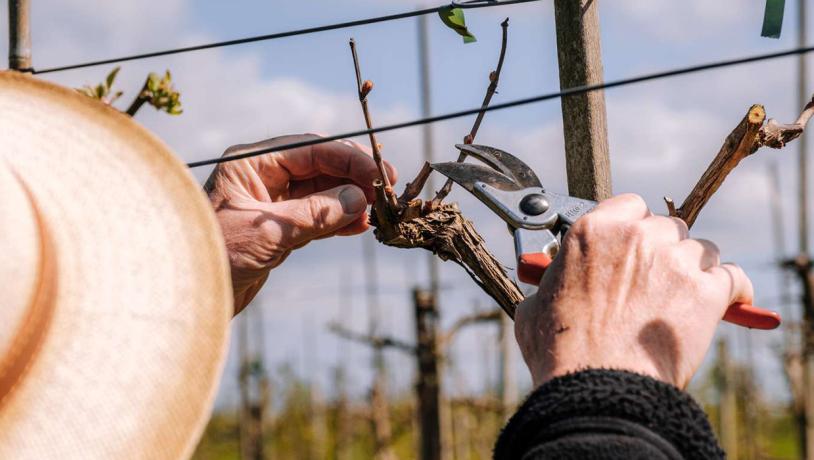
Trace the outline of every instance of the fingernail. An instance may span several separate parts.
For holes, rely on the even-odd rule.
[[[363,211],[364,211],[367,205],[366,199],[364,194],[360,188],[353,186],[346,186],[340,193],[338,198],[345,214],[358,214]]]

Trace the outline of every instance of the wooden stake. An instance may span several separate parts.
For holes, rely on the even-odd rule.
[[[501,407],[503,411],[503,420],[507,421],[511,415],[515,412],[517,403],[518,393],[514,370],[513,350],[516,348],[516,344],[513,333],[514,325],[510,318],[506,315],[500,315],[500,391]]]
[[[255,305],[239,318],[239,338],[238,342],[240,403],[239,422],[239,439],[240,459],[245,460],[259,460],[265,458],[263,429],[264,425],[264,414],[270,398],[270,385],[263,368],[263,349],[262,309],[260,305]],[[255,324],[254,348],[249,343],[250,323]]]
[[[583,199],[600,200],[609,198],[612,193],[604,91],[593,91],[588,93],[561,98],[569,194]],[[554,0],[560,84],[561,89],[601,83],[603,78],[600,43],[598,0]]]
[[[251,459],[253,450],[251,441],[250,416],[250,401],[248,371],[250,364],[250,360],[248,346],[248,316],[244,316],[238,319],[239,332],[238,336],[237,347],[239,359],[238,373],[238,377],[240,400],[239,419],[238,423],[239,427],[239,443],[240,459]]]
[[[738,449],[739,445],[738,436],[738,423],[736,394],[733,364],[729,356],[727,344],[725,340],[721,339],[718,343],[719,393],[719,427],[722,446],[728,457],[733,458],[738,458]]]
[[[799,140],[798,162],[799,198],[798,216],[799,226],[799,237],[800,253],[808,254],[809,249],[807,227],[808,222],[807,189],[807,142],[804,137]],[[803,53],[798,56],[798,99],[800,103],[804,103],[810,99],[807,89],[806,55]],[[806,29],[806,1],[800,0],[798,4],[798,46],[807,46]],[[813,440],[809,437],[809,441]]]
[[[805,458],[811,460],[814,456],[814,418],[814,272],[812,272],[812,261],[808,254],[800,254],[792,263],[801,282],[802,286],[803,327],[801,332],[803,336],[803,359],[804,371],[803,375],[806,433],[804,442]]]
[[[430,292],[416,288],[414,292],[414,306],[416,326],[416,352],[418,368],[418,379],[416,386],[418,405],[419,424],[421,429],[420,440],[419,458],[423,460],[441,460],[440,401],[441,397],[440,378],[438,359],[438,312],[433,297]]]
[[[428,350],[433,353],[434,365],[424,366],[428,369],[435,369],[435,410],[431,403],[423,403],[420,399],[433,390],[418,386],[416,390],[419,401],[416,414],[421,426],[420,447],[423,456],[426,450],[433,451],[423,458],[449,460],[450,440],[451,433],[449,429],[450,414],[444,409],[440,387],[443,372],[436,356],[444,351]],[[431,115],[431,102],[428,19],[424,14],[417,18],[418,30],[419,74],[422,116],[427,117]],[[428,253],[429,290],[423,292],[426,297],[426,305],[430,307],[430,313],[435,316],[435,321],[421,321],[427,329],[423,334],[434,339],[430,345],[434,348],[438,348],[438,343],[440,321],[439,292],[439,259],[432,253]],[[434,182],[428,165],[434,162],[433,135],[432,124],[425,124],[422,129],[422,137],[425,163],[419,177],[426,173],[426,178],[420,180],[426,183],[424,190],[426,200],[430,202],[435,192]],[[427,344],[417,339],[416,353],[418,369],[423,369],[422,362],[427,352],[421,347]],[[425,412],[436,410],[437,414],[426,416],[436,421],[438,433],[431,433],[433,426],[424,429]],[[417,337],[419,337],[418,291],[414,294],[416,301],[416,317]],[[437,441],[425,442],[425,438],[434,436]],[[419,381],[423,381],[423,376],[419,373]]]
[[[427,24],[427,16],[421,14],[418,18],[418,40],[420,79],[422,117],[431,117],[431,101],[429,51],[429,42]],[[422,138],[425,163],[424,168],[428,168],[428,164],[434,163],[433,140],[433,133],[432,124],[425,124],[422,128]],[[437,304],[439,284],[439,274],[438,259],[432,254],[428,254],[430,289]],[[434,182],[429,169],[424,172],[426,175],[425,200],[431,200],[434,193]]]
[[[376,347],[373,351],[372,364],[374,375],[370,396],[371,414],[371,426],[374,436],[375,451],[374,458],[378,460],[386,460],[395,459],[395,455],[392,449],[392,430],[390,422],[390,411],[387,393],[387,373],[384,353],[382,347]],[[363,244],[363,254],[365,271],[366,297],[369,324],[368,329],[370,335],[375,336],[379,331],[379,299],[375,244],[371,239],[364,239]]]
[[[806,424],[805,401],[802,366],[802,356],[800,342],[801,328],[788,325],[784,330],[784,367],[792,399],[791,410],[796,430],[798,444],[800,453],[806,452]],[[773,248],[776,260],[781,261],[786,257],[784,206],[781,195],[780,176],[777,161],[770,163],[768,171],[770,214],[770,221],[773,238]],[[788,305],[791,279],[787,271],[779,271],[778,276],[778,289],[782,305]]]
[[[800,348],[800,328],[792,325],[784,328],[784,338],[783,363],[792,399],[791,410],[795,427],[800,453],[805,452],[806,423],[805,404],[803,389],[802,356]],[[775,161],[769,164],[768,175],[768,187],[770,207],[770,221],[773,238],[773,249],[777,261],[782,261],[786,256],[785,227],[784,208],[781,193],[781,183],[778,163]],[[778,276],[778,289],[782,306],[790,303],[789,295],[791,278],[787,271],[779,271]]]
[[[350,453],[351,430],[350,403],[347,388],[347,364],[352,361],[350,357],[351,347],[346,346],[343,340],[337,347],[337,362],[334,376],[336,396],[334,407],[334,415],[331,426],[333,433],[332,437],[333,441],[332,460],[348,460]],[[339,280],[338,312],[337,319],[339,327],[343,327],[343,325],[348,319],[353,317],[353,293],[351,287],[354,273],[352,267],[344,267],[340,269]]]
[[[28,72],[32,72],[31,42],[30,33],[30,4],[29,0],[9,0],[9,68],[13,70]]]

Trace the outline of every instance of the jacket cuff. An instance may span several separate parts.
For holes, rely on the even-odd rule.
[[[550,432],[554,427],[570,420],[590,418],[616,419],[627,426],[632,422],[672,445],[684,458],[724,458],[724,453],[718,445],[706,415],[690,395],[671,385],[652,378],[626,371],[590,369],[562,376],[548,381],[532,393],[504,428],[495,447],[495,459],[520,459],[545,439],[557,434]]]

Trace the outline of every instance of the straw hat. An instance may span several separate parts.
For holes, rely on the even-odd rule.
[[[123,114],[74,91],[16,73],[0,72],[0,459],[180,458],[192,454],[208,418],[225,357],[232,306],[228,264],[218,226],[202,190],[181,162],[161,142]]]

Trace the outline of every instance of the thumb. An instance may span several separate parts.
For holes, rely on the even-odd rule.
[[[295,248],[305,244],[314,239],[331,234],[354,222],[365,212],[367,205],[366,197],[362,189],[354,185],[345,185],[309,195],[303,198],[267,204],[267,209],[273,217],[273,221],[277,224],[279,232],[279,245],[288,248]]]

